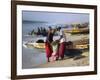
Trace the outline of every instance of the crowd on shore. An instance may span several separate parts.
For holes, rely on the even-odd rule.
[[[37,30],[34,30],[34,29],[30,32],[27,34],[32,35],[38,35],[47,36],[48,32],[48,31],[49,30],[44,27],[38,27]],[[54,32],[61,30],[60,29],[62,28],[60,27],[56,27],[54,30],[53,28]],[[50,27],[49,26],[49,28],[50,28]]]

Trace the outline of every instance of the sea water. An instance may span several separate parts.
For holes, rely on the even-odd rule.
[[[40,65],[46,63],[46,56],[45,51],[44,51],[41,49],[37,49],[33,47],[31,48],[26,48],[22,46],[22,68],[25,69],[31,68],[35,68]],[[38,24],[40,23],[36,24],[38,23],[34,23],[26,22],[27,23],[24,22],[22,26],[22,41],[24,45],[26,42],[30,42],[33,41],[33,42],[38,38],[41,36],[32,36],[27,34],[32,31],[34,28],[35,32],[39,26],[40,27],[46,26],[46,25],[42,23]]]

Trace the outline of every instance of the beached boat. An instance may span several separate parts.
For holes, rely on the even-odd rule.
[[[40,49],[44,49],[45,47],[45,42],[46,38],[39,38],[34,42],[32,43],[34,47]],[[60,36],[54,36],[53,40],[56,40],[60,38]]]
[[[89,48],[89,39],[83,39],[79,40],[73,41],[72,42],[73,45],[70,44],[70,45],[65,44],[67,45],[65,46],[69,48],[66,49],[70,48],[79,49],[84,49]],[[45,42],[44,41],[39,39],[38,41],[34,42],[29,42],[25,44],[24,45],[25,48],[28,47],[34,48],[32,47],[39,49],[45,49]],[[70,43],[68,42],[67,42],[66,43]]]
[[[78,28],[74,28],[70,30],[65,30],[66,33],[76,34],[89,33],[89,29],[87,28],[80,28],[82,29]]]
[[[29,47],[33,47],[39,49],[44,49],[45,48],[45,44],[43,40],[39,39],[41,40],[37,40],[36,42],[30,42],[26,44],[28,48]]]
[[[75,48],[78,49],[88,49],[89,48],[89,44],[81,44],[79,45],[75,45]]]
[[[78,49],[88,49],[89,47],[89,39],[88,38],[84,38],[80,40],[78,40],[73,42],[75,48]]]
[[[45,48],[45,44],[43,43],[33,43],[33,46],[36,48],[40,49],[44,49]]]
[[[26,42],[28,43],[23,44],[23,47],[27,47],[25,46],[30,47],[32,48],[33,47],[39,49],[45,49],[45,43],[46,37],[38,37],[40,38],[36,38],[36,40],[31,42]],[[60,38],[60,36],[54,36],[53,40],[56,40]]]

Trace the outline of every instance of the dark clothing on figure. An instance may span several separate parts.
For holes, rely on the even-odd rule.
[[[48,33],[47,39],[51,44],[53,40],[53,36],[54,34],[50,32],[51,33]]]

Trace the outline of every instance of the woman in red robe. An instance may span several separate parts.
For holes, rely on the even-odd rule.
[[[48,40],[45,42],[46,55],[48,63],[49,61],[50,63],[50,58],[52,54],[53,50],[52,52],[52,47]]]
[[[62,60],[64,58],[65,46],[65,38],[64,40],[63,36],[61,36],[59,48],[59,56]]]

